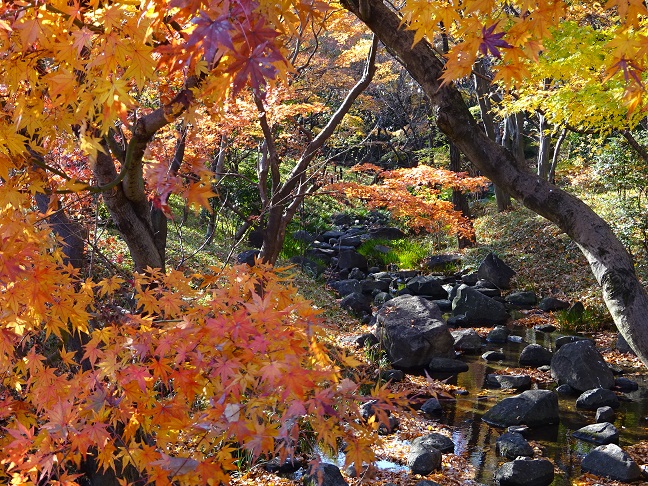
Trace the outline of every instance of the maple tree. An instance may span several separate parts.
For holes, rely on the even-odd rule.
[[[356,200],[361,201],[372,209],[378,208],[387,210],[394,217],[416,232],[457,234],[466,238],[474,238],[474,230],[470,222],[461,212],[454,209],[451,201],[446,201],[438,196],[444,188],[466,192],[474,192],[485,189],[489,181],[482,177],[470,177],[466,174],[422,165],[412,168],[404,168],[386,171],[372,164],[361,164],[351,169],[358,172],[368,172],[374,175],[375,184],[364,184],[356,182],[341,182],[326,186],[326,190],[351,203]]]

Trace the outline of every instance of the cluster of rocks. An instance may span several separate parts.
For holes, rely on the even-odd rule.
[[[360,346],[372,345],[381,347],[392,364],[400,370],[457,373],[468,371],[468,365],[457,356],[463,353],[480,353],[486,343],[522,342],[521,338],[511,336],[506,324],[510,308],[528,308],[535,306],[542,310],[572,309],[576,313],[580,308],[554,298],[539,299],[531,292],[513,292],[502,298],[501,290],[509,288],[513,271],[492,253],[482,263],[477,272],[449,277],[416,275],[404,280],[404,286],[394,294],[395,283],[402,275],[383,272],[369,275],[366,281],[344,279],[333,285],[345,299],[350,295],[371,293],[378,308],[371,320],[374,325],[373,332],[358,337],[356,344]],[[497,441],[498,454],[508,459],[495,473],[494,482],[501,485],[549,485],[554,479],[554,466],[548,459],[534,456],[534,451],[524,436],[526,430],[559,423],[559,396],[572,396],[578,409],[596,412],[594,423],[572,432],[573,438],[599,445],[582,460],[581,470],[627,483],[642,478],[642,469],[617,445],[619,434],[613,423],[616,409],[619,405],[618,393],[631,391],[638,386],[626,378],[616,378],[591,340],[575,336],[556,337],[553,351],[535,343],[524,347],[517,359],[521,367],[534,367],[550,373],[557,386],[554,390],[531,389],[532,381],[529,375],[490,374],[485,382],[487,386],[522,391],[519,395],[503,399],[484,414],[482,419],[489,425],[507,430]],[[422,438],[414,442],[408,464],[414,474],[425,474],[418,466],[433,467],[441,455],[419,446]],[[444,412],[438,400],[430,399],[421,409],[426,415],[433,416]],[[506,357],[499,351],[488,351],[481,356],[486,360],[502,360]],[[482,339],[471,326],[493,326],[486,339]],[[555,332],[554,326],[538,327],[539,332]],[[445,320],[445,312],[452,314]]]

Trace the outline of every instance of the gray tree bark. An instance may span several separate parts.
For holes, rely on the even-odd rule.
[[[582,201],[520,166],[510,152],[487,137],[478,126],[457,89],[450,84],[441,87],[440,77],[443,71],[443,62],[425,40],[413,45],[414,33],[401,27],[401,20],[395,12],[380,0],[343,0],[343,4],[372,30],[420,84],[434,105],[438,106],[438,126],[485,176],[506,189],[527,207],[555,223],[573,239],[586,257],[593,273],[601,287],[604,300],[618,329],[643,362],[648,365],[648,296],[636,275],[631,257],[605,221]]]

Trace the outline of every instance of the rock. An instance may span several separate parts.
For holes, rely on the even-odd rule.
[[[462,258],[461,255],[451,254],[443,254],[441,255],[434,255],[429,257],[424,263],[427,268],[432,271],[437,270],[444,270],[448,265],[452,264],[456,264],[460,262]]]
[[[349,274],[348,278],[350,279],[354,279],[360,281],[364,281],[366,279],[366,275],[364,272],[357,268],[353,268]],[[363,293],[365,291],[365,287],[363,282],[362,283],[362,289]]]
[[[599,407],[596,411],[595,421],[598,423],[611,422],[615,419],[615,413],[613,408],[608,406],[602,406],[604,407]]]
[[[450,316],[447,320],[447,325],[450,327],[470,327],[470,324],[468,320],[465,315],[460,315],[458,316]]]
[[[513,335],[509,335],[507,339],[508,342],[517,343],[519,344],[524,342],[524,340],[522,336]]]
[[[366,279],[361,281],[361,292],[368,294],[372,294],[376,291],[383,292],[388,292],[390,287],[390,280],[374,280]]]
[[[510,330],[504,326],[497,326],[490,331],[485,340],[490,343],[506,343],[510,334]]]
[[[504,463],[496,472],[494,477],[495,483],[500,486],[548,486],[554,481],[554,468],[552,463],[546,459],[537,459],[521,458],[510,462]]]
[[[290,262],[298,266],[303,272],[312,277],[315,278],[321,275],[326,270],[326,266],[320,261],[308,257],[302,256],[294,256],[290,258]]]
[[[364,242],[365,238],[360,235],[352,235],[350,236],[345,234],[339,238],[338,242],[340,246],[348,246],[356,248],[360,246]]]
[[[246,250],[242,252],[237,255],[237,264],[246,264],[251,267],[255,265],[255,259],[260,255],[260,251],[255,249],[249,249],[251,250]]]
[[[515,292],[510,294],[505,297],[506,302],[517,307],[529,308],[537,304],[537,297],[535,293],[531,291],[524,291],[522,292]]]
[[[628,393],[636,391],[639,389],[638,383],[634,381],[624,377],[620,377],[615,379],[614,385],[614,389],[618,390],[624,393]]]
[[[292,236],[294,240],[302,242],[309,244],[313,243],[316,239],[314,235],[305,230],[297,230],[292,233]]]
[[[362,286],[359,280],[355,279],[344,279],[346,280],[341,280],[330,282],[329,286],[333,289],[342,297],[346,296],[353,293],[362,293]]]
[[[576,407],[581,409],[590,410],[597,410],[599,407],[608,406],[614,409],[619,408],[620,404],[619,399],[613,391],[601,388],[596,388],[583,392],[576,401]]]
[[[453,453],[455,449],[455,443],[448,437],[439,433],[432,433],[414,439],[411,444],[410,452],[435,449],[443,453]]]
[[[454,341],[454,347],[456,350],[468,352],[477,352],[481,350],[482,344],[481,338],[474,329],[463,329],[459,330],[450,331]]]
[[[623,482],[631,482],[640,479],[642,476],[641,470],[632,458],[616,444],[608,444],[597,447],[584,457],[581,464],[581,471]]]
[[[520,433],[514,432],[506,432],[499,437],[496,442],[496,453],[500,456],[513,460],[519,456],[532,457],[534,454],[533,448],[525,438]]]
[[[488,297],[473,288],[462,285],[457,289],[457,294],[452,303],[453,315],[465,315],[469,322],[473,325],[492,325],[503,324],[508,320],[509,316],[503,304]]]
[[[520,366],[529,366],[536,367],[546,365],[550,365],[553,353],[542,346],[538,344],[530,344],[523,349],[520,355],[519,360]]]
[[[395,433],[398,429],[399,425],[399,421],[393,416],[388,416],[388,423],[380,423],[378,429],[378,434],[383,436],[388,435]]]
[[[610,389],[614,384],[613,374],[592,342],[588,340],[583,340],[563,345],[554,355],[551,362],[551,377],[559,384],[568,384],[573,388],[582,392],[595,388],[601,388]]]
[[[468,371],[469,367],[467,363],[456,359],[436,357],[431,359],[426,368],[431,372],[453,373],[454,374]]]
[[[336,465],[324,463],[320,463],[317,467],[303,478],[303,486],[348,486],[348,483],[344,479],[339,469]]]
[[[354,342],[357,347],[369,347],[379,343],[378,338],[374,334],[370,333],[365,333],[355,338]]]
[[[470,286],[475,286],[479,279],[479,276],[477,272],[473,272],[463,275],[462,274],[461,281],[462,283]]]
[[[490,350],[492,351],[488,351],[481,355],[481,358],[487,361],[503,361],[506,357],[504,353],[500,351]]]
[[[381,371],[380,375],[381,379],[386,381],[399,382],[403,380],[405,376],[404,372],[401,370],[393,369],[385,370]]]
[[[373,239],[377,239],[396,240],[405,238],[406,234],[398,228],[394,227],[377,227],[369,230],[369,236]]]
[[[555,392],[563,396],[570,396],[579,394],[579,391],[567,384],[563,384],[556,387]]]
[[[450,300],[446,299],[433,299],[432,302],[436,304],[442,312],[446,313],[447,312],[451,312],[452,310],[452,303]]]
[[[558,397],[554,392],[547,390],[528,390],[516,396],[503,399],[486,412],[482,417],[483,421],[490,425],[501,427],[505,427],[524,424],[530,427],[536,427],[559,423],[558,406]]]
[[[569,303],[558,299],[553,297],[544,297],[538,305],[538,308],[546,312],[550,312],[560,310],[568,309],[571,305]]]
[[[489,253],[485,258],[480,265],[477,272],[481,279],[486,279],[494,283],[500,289],[510,289],[510,282],[515,273],[509,266],[493,253]]]
[[[446,324],[443,322],[441,312],[437,306],[421,297],[411,296],[400,296],[389,301],[379,310],[376,316],[376,334],[385,350],[391,362],[400,368],[414,368],[426,366],[434,356],[449,357],[454,356],[453,339]]]
[[[443,415],[443,410],[442,406],[437,398],[430,398],[421,406],[420,410],[426,415],[433,417],[438,417]]]
[[[428,296],[433,299],[446,299],[448,295],[447,291],[442,287],[442,282],[434,277],[428,276],[417,276],[407,281],[405,289],[406,288],[414,295],[421,295]]]
[[[539,331],[545,333],[551,333],[557,330],[556,326],[555,326],[551,324],[541,324],[534,326],[534,330]]]
[[[436,470],[441,468],[442,453],[434,448],[433,450],[424,450],[416,452],[410,452],[407,457],[407,464],[413,474],[427,475]]]
[[[414,486],[442,486],[438,483],[430,480],[425,480],[425,479],[417,482]]]
[[[340,307],[348,311],[357,317],[361,317],[365,314],[370,314],[372,309],[371,308],[371,299],[364,295],[360,293],[355,292],[348,295],[342,299],[340,303]]]
[[[599,423],[588,425],[572,432],[572,436],[581,440],[599,445],[614,443],[618,443],[619,437],[619,432],[611,423],[603,422],[604,423]]]
[[[375,306],[380,307],[386,303],[387,302],[393,299],[393,296],[386,292],[378,292],[374,297],[373,302]]]
[[[624,353],[629,353],[635,355],[634,351],[629,345],[623,336],[619,333],[618,333],[617,337],[617,341],[615,346],[618,351]]]
[[[526,375],[508,375],[488,374],[486,381],[488,385],[493,386],[497,388],[523,390],[529,389],[531,385],[531,378]]]
[[[560,336],[556,338],[554,345],[556,351],[562,347],[563,345],[573,343],[579,341],[587,341],[594,342],[590,339],[581,336],[569,335],[567,336]]]
[[[275,458],[266,462],[262,464],[263,469],[270,473],[279,474],[290,474],[295,472],[304,466],[304,461],[298,458],[287,459],[281,462],[279,458]]]
[[[341,269],[351,269],[356,268],[363,269],[367,269],[368,267],[366,258],[355,250],[341,250],[338,255],[338,261],[337,266]]]

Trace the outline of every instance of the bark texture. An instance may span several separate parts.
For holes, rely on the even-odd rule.
[[[511,153],[484,135],[469,111],[459,92],[451,85],[441,86],[439,79],[444,66],[430,45],[423,41],[413,46],[414,32],[401,29],[399,16],[380,0],[362,0],[362,9],[357,0],[343,0],[344,5],[372,30],[420,84],[434,105],[438,106],[438,126],[472,163],[496,184],[506,188],[511,195],[532,210],[555,223],[575,241],[587,259],[596,278],[602,289],[604,300],[619,330],[644,363],[648,365],[648,297],[636,275],[632,259],[605,221],[583,202],[520,166]]]

